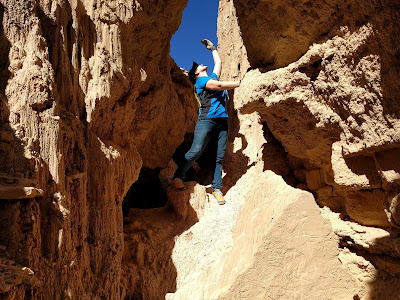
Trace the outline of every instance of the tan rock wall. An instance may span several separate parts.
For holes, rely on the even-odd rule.
[[[1,0],[0,5],[0,98],[1,102],[0,153],[0,182],[1,220],[0,224],[1,296],[10,299],[28,297],[48,299],[86,299],[90,298],[115,299],[122,297],[126,287],[120,286],[124,245],[122,201],[131,184],[136,180],[142,166],[153,168],[166,166],[176,148],[183,140],[185,132],[193,130],[196,106],[188,79],[169,56],[169,43],[172,35],[178,28],[183,10],[187,1],[63,1],[17,1]]]
[[[392,54],[398,51],[398,29],[393,25],[399,13],[399,6],[397,2],[379,3],[350,2],[344,11],[342,2],[337,2],[329,19],[327,14],[332,3],[300,3],[294,11],[294,3],[261,1],[251,5],[244,1],[222,1],[221,5],[227,16],[220,18],[220,44],[232,45],[230,32],[223,26],[237,17],[241,35],[234,47],[222,48],[224,60],[231,61],[230,66],[242,62],[247,50],[249,63],[254,67],[261,66],[253,60],[268,60],[265,55],[271,55],[273,62],[264,63],[261,68],[246,73],[242,86],[235,92],[234,105],[238,115],[240,132],[246,131],[242,114],[248,114],[247,120],[252,120],[254,113],[259,113],[260,123],[265,122],[272,133],[281,143],[289,155],[301,159],[306,170],[308,187],[318,195],[320,203],[339,209],[352,206],[352,199],[355,191],[380,189],[384,191],[379,201],[367,196],[376,214],[363,217],[363,212],[359,211],[356,216],[351,209],[346,210],[353,219],[368,225],[388,226],[397,224],[391,216],[386,220],[391,195],[398,193],[397,175],[399,167],[390,159],[397,154],[400,133],[397,100],[398,96],[397,87],[393,82],[398,76],[398,57]],[[254,139],[253,131],[246,140],[243,136],[241,143],[249,148],[249,141]],[[267,16],[278,11],[283,14],[280,18]],[[296,20],[297,25],[290,30],[291,20]],[[231,70],[231,78],[235,78],[238,70]],[[368,205],[362,205],[358,210],[368,209]],[[266,71],[282,66],[286,67],[267,72]],[[284,35],[286,26],[289,31]],[[319,25],[313,25],[318,19]],[[286,44],[290,38],[290,46]]]
[[[264,172],[255,166],[250,168],[226,194],[227,204],[223,207],[216,205],[214,199],[206,206],[197,223],[175,238],[176,242],[172,254],[177,273],[177,292],[167,294],[167,299],[318,299],[327,295],[326,299],[344,299],[351,298],[360,291],[360,285],[338,259],[339,252],[337,247],[338,237],[333,233],[330,221],[321,215],[320,210],[311,193],[292,188],[279,176],[268,170]]]
[[[318,203],[340,213],[342,220],[325,207],[323,215],[329,218],[342,247],[331,259],[339,259],[343,265],[362,285],[350,288],[355,299],[389,299],[398,294],[398,254],[389,250],[398,244],[398,166],[393,159],[398,151],[400,129],[397,85],[399,65],[398,55],[399,35],[395,24],[400,12],[399,1],[338,1],[334,2],[252,1],[220,1],[219,40],[223,61],[229,61],[226,77],[230,79],[243,78],[241,87],[235,90],[233,101],[235,122],[230,126],[236,134],[232,139],[233,145],[227,156],[226,173],[236,174],[235,162],[239,161],[272,170],[283,177],[288,184],[312,191]],[[281,281],[271,277],[267,284],[257,284],[260,278],[268,277],[272,271],[265,273],[260,260],[249,267],[231,288],[225,299],[240,298],[278,299],[282,298],[315,299],[311,288],[304,294],[287,294],[288,290],[276,287]],[[250,69],[239,74],[236,66],[246,60],[246,54]],[[349,230],[354,221],[364,225],[385,228],[378,232],[374,228],[362,226]],[[301,270],[299,274],[308,274],[306,265],[301,257],[297,263]],[[264,248],[257,256],[268,260],[271,254]],[[274,161],[286,166],[286,171],[274,167]],[[283,273],[287,263],[283,256],[280,260]],[[294,235],[282,233],[282,239],[291,239]],[[329,293],[334,300],[344,297]],[[328,252],[325,264],[331,264]],[[340,283],[335,291],[341,290]],[[301,288],[290,289],[299,292]],[[234,35],[237,43],[232,41]]]

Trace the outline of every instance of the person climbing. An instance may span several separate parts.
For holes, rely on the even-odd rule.
[[[185,186],[182,179],[184,179],[187,171],[200,156],[211,139],[217,139],[217,147],[216,164],[213,177],[212,185],[213,195],[220,205],[225,204],[225,199],[221,191],[222,185],[222,166],[226,145],[228,129],[228,116],[226,108],[226,103],[228,99],[228,94],[227,90],[230,90],[240,86],[240,82],[219,81],[222,64],[217,49],[210,40],[204,39],[201,41],[212,53],[215,65],[211,77],[207,74],[208,67],[194,62],[192,67],[188,74],[189,80],[193,83],[195,96],[199,105],[199,114],[195,129],[193,142],[190,149],[185,155],[185,159],[183,163],[179,165],[173,177],[172,184],[177,190],[184,190]]]

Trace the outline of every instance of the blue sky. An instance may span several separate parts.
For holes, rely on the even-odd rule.
[[[210,51],[205,48],[201,41],[204,37],[210,40],[217,46],[217,20],[219,1],[217,0],[189,0],[186,8],[184,11],[180,27],[172,38],[171,42],[170,55],[174,59],[178,66],[187,70],[191,68],[193,60],[200,64],[207,65],[209,68],[209,73],[211,73],[214,66],[212,55]]]

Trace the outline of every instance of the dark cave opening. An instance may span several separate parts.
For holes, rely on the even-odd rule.
[[[167,202],[167,192],[168,186],[160,177],[161,168],[150,169],[148,168],[142,168],[137,181],[133,183],[124,198],[123,207],[124,216],[127,216],[130,208],[144,209],[159,208],[164,206]],[[194,181],[206,186],[211,185],[215,166],[215,160],[217,149],[217,139],[212,139],[206,147],[203,153],[200,157],[188,171],[184,180],[185,182]],[[178,164],[183,163],[185,154],[190,148],[193,141],[193,133],[186,133],[184,140],[177,148],[174,153],[172,159]]]
[[[167,293],[174,293],[177,288],[177,270],[172,259],[172,254],[175,244],[175,237],[179,235],[195,224],[198,220],[195,210],[188,203],[193,192],[193,186],[187,185],[187,191],[181,192],[169,187],[175,169],[174,164],[170,164],[165,168],[142,168],[136,182],[132,184],[122,204],[124,218],[123,223],[125,252],[123,265],[127,266],[124,272],[129,281],[124,299],[164,299]],[[176,149],[172,158],[176,163],[181,163],[186,152],[190,149],[193,139],[193,133],[186,133],[184,140]],[[198,173],[192,167],[187,174],[186,181],[197,181]],[[173,201],[188,204],[184,210],[185,217],[173,205]],[[207,160],[208,155],[202,159]],[[206,165],[201,161],[202,166]]]
[[[133,183],[126,195],[125,195],[123,203],[123,208],[124,216],[128,214],[130,208],[147,209],[162,207],[166,204],[167,200],[167,196],[166,191],[163,187],[159,176],[161,168],[150,169],[148,168],[142,168],[137,181]]]
[[[165,206],[167,202],[167,193],[168,185],[161,179],[160,174],[163,168],[157,168],[153,169],[147,168],[142,168],[136,182],[134,182],[125,196],[122,204],[124,216],[128,216],[130,208],[144,209],[159,208]],[[202,155],[188,171],[184,180],[185,181],[195,181],[206,186],[211,184],[215,165],[215,161],[217,146],[217,141],[212,140],[206,147]],[[186,133],[184,140],[177,148],[173,155],[173,160],[178,164],[183,163],[185,154],[190,149],[193,139],[193,133]]]

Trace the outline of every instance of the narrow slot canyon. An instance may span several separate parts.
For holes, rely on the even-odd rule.
[[[272,1],[222,0],[215,2],[137,0],[118,1],[82,0],[0,0],[0,299],[137,299],[144,300],[321,299],[342,300],[400,299],[400,84],[400,3],[391,0]],[[208,66],[211,75],[212,54],[196,39],[199,19],[192,12],[212,9],[217,17],[216,36],[212,38],[222,62],[221,81],[240,82],[240,86],[230,91],[226,109],[229,127],[223,165],[222,190],[227,204],[219,205],[211,194],[217,144],[214,138],[185,176],[185,190],[176,190],[171,185],[174,173],[192,144],[199,110],[181,55]],[[174,36],[182,26],[191,34],[180,41]]]

